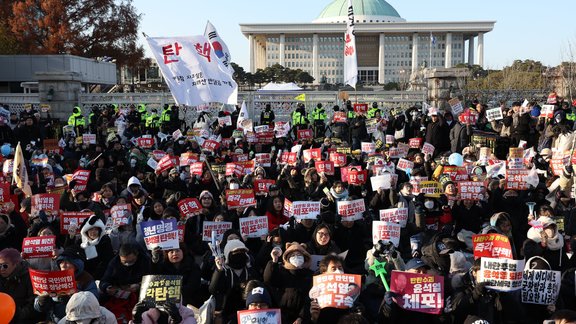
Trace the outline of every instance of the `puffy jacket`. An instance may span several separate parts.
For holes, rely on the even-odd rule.
[[[74,109],[77,109],[77,112],[73,112],[71,116],[69,117],[68,121],[68,125],[75,127],[81,126],[85,127],[86,125],[84,117],[82,114],[81,108],[79,106],[75,106]]]
[[[13,298],[16,305],[16,310],[13,319],[10,323],[35,323],[39,316],[39,314],[34,309],[34,295],[27,264],[23,260],[13,271],[7,278],[0,277],[0,291],[9,295]]]

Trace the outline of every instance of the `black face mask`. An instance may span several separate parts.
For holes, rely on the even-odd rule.
[[[230,254],[229,257],[228,264],[231,268],[236,269],[241,269],[245,267],[247,263],[248,259],[247,255],[244,253],[240,253],[236,254]]]

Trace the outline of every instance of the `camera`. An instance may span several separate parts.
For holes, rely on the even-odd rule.
[[[381,258],[389,256],[395,258],[397,254],[394,245],[390,242],[385,242],[381,240],[380,240],[375,244],[374,245],[374,249],[373,256],[376,258]]]

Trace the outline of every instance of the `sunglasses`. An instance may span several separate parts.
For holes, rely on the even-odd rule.
[[[5,270],[9,268],[9,264],[0,264],[0,269]]]

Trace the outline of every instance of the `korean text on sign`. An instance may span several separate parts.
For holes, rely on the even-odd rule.
[[[522,285],[523,270],[525,261],[521,260],[486,258],[482,257],[481,260],[481,267],[478,276],[478,282],[486,282],[488,283],[487,287],[495,290],[504,291],[512,291],[521,289]]]
[[[143,222],[141,222],[141,226],[144,237],[144,239],[147,249],[152,250],[156,247],[159,247],[163,250],[167,250],[179,248],[179,243],[177,222],[174,218],[170,220],[154,220]]]
[[[239,223],[242,236],[245,236],[251,238],[259,238],[268,235],[268,218],[265,216],[255,216],[251,217],[239,218]]]
[[[485,234],[473,235],[472,239],[474,250],[474,255],[475,259],[483,257],[499,258],[503,258],[512,259],[513,257],[510,240],[507,236],[501,234],[491,233],[489,234]]]
[[[317,299],[318,303],[321,308],[330,307],[344,309],[352,307],[355,297],[360,293],[361,285],[361,275],[343,274],[321,274],[313,277],[313,287],[310,291],[310,297]]]
[[[139,301],[151,301],[158,304],[169,302],[180,303],[181,298],[182,276],[176,275],[147,275],[142,277],[139,296]]]
[[[398,295],[394,300],[402,309],[431,314],[440,314],[444,306],[444,300],[443,296],[444,290],[444,280],[442,276],[436,276],[432,275],[411,273],[398,271],[392,271],[390,290]]]
[[[70,295],[76,292],[77,288],[73,269],[58,271],[45,271],[29,269],[29,273],[33,290],[36,295],[48,294],[63,295]]]

